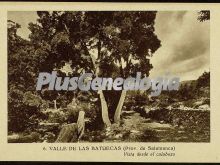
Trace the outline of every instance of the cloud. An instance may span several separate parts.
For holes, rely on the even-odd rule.
[[[204,22],[200,22],[197,20],[198,14],[196,11],[192,11],[188,12],[184,11],[180,11],[176,12],[158,12],[155,24],[155,32],[160,40],[162,45],[157,51],[152,58],[152,63],[154,67],[151,72],[151,76],[160,76],[167,72],[174,74],[178,76],[183,80],[190,79],[197,79],[205,70],[209,70],[210,38],[210,33],[209,21]]]

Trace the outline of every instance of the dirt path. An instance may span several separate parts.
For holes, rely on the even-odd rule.
[[[114,132],[110,137],[110,138],[105,139],[105,141],[117,141],[144,142],[201,142],[206,142],[207,138],[204,134],[200,134],[199,132],[194,131],[188,132],[185,128],[181,127],[174,127],[173,125],[165,123],[162,121],[155,121],[148,118],[141,117],[139,113],[134,111],[124,111],[122,115],[122,124],[121,126],[116,128]]]
[[[175,128],[169,124],[161,123],[154,121],[148,118],[146,119],[140,116],[140,114],[134,111],[124,111],[122,116],[123,124],[124,129],[129,129],[131,134],[130,134],[129,138],[132,138],[128,140],[148,142],[157,142],[166,140],[165,136],[164,138],[163,136],[165,132],[172,132]]]
[[[202,131],[196,129],[190,126],[189,127],[179,126],[175,126],[171,124],[160,121],[153,120],[149,118],[145,118],[141,116],[139,112],[133,111],[123,111],[122,116],[122,120],[120,125],[112,125],[111,129],[104,131],[103,130],[86,133],[87,137],[84,141],[95,142],[209,142],[209,135],[204,130]]]

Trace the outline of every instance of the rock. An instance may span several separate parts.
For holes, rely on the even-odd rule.
[[[117,139],[122,138],[123,135],[122,134],[118,134],[114,136],[116,137],[115,138]]]
[[[178,128],[183,129],[184,129],[184,127],[182,125]]]
[[[148,123],[152,121],[151,118],[146,118],[145,120],[144,118],[144,123]]]
[[[56,142],[60,143],[71,142],[76,142],[78,139],[78,128],[76,123],[71,123],[73,124],[68,124],[63,126],[60,132],[56,141]]]
[[[55,141],[55,134],[54,134],[50,132],[46,132],[45,136],[42,138],[44,142],[50,142],[48,143],[53,142]]]
[[[204,100],[201,100],[194,102],[194,105],[198,105],[196,106],[202,105],[203,101]]]
[[[145,105],[144,109],[147,115],[152,109],[146,106]]]
[[[19,134],[11,136],[8,137],[8,143],[31,143],[40,141],[40,134],[36,132],[31,132],[31,134],[29,135],[19,135]]]
[[[132,133],[139,133],[141,131],[134,130],[129,131]]]
[[[210,110],[210,106],[207,104],[203,104],[205,105],[201,105],[197,108],[199,109],[204,110]]]
[[[168,110],[172,110],[172,106],[170,104],[167,108]]]
[[[60,125],[62,124],[58,123],[54,123],[46,122],[41,122],[40,121],[39,126],[38,132],[42,133],[49,132],[59,131]]]
[[[48,127],[55,126],[59,126],[61,124],[59,123],[54,123],[44,122],[40,122],[39,125],[42,126]]]
[[[162,124],[165,122],[163,120],[159,122]]]
[[[8,141],[15,140],[15,139],[19,139],[19,134],[11,134],[13,135],[8,135]]]

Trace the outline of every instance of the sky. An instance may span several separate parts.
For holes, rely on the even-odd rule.
[[[165,72],[170,73],[179,76],[183,80],[191,80],[196,79],[205,71],[210,71],[210,21],[200,22],[197,20],[198,14],[196,11],[187,12],[183,11],[184,12],[158,12],[155,23],[155,32],[161,41],[161,48],[159,48],[153,56],[151,62],[154,67],[151,72],[151,75],[156,76],[164,75]]]
[[[153,68],[150,72],[150,77],[154,77],[163,76],[167,74],[167,73],[171,76],[179,76],[181,81],[188,80],[194,80],[198,78],[204,71],[210,71],[210,21],[200,22],[197,19],[198,15],[197,11],[174,11],[170,12],[158,11],[155,22],[155,32],[161,41],[161,47],[156,51],[151,59],[151,63],[153,64]],[[21,11],[17,12],[8,12],[8,19],[20,24],[22,26],[18,31],[18,35],[19,35],[27,40],[30,33],[28,27],[28,23],[33,22],[35,23],[38,18],[36,12],[28,11],[26,12]]]

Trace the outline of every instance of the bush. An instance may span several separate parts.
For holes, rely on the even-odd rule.
[[[9,91],[8,111],[8,131],[11,132],[20,132],[24,131],[28,128],[30,130],[36,128],[36,127],[38,123],[38,119],[41,115],[40,109],[42,108],[41,105],[44,105],[42,99],[37,95],[31,92],[22,92],[21,90],[15,89]]]

